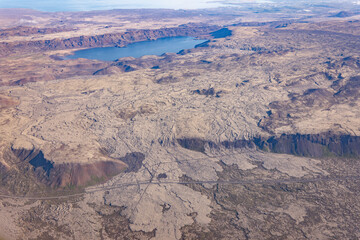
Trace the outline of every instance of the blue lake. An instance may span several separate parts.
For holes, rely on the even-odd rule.
[[[125,57],[133,57],[137,58],[146,55],[160,55],[164,53],[176,53],[184,49],[190,49],[199,44],[205,42],[205,40],[199,40],[192,37],[170,37],[166,38],[161,38],[156,40],[150,41],[146,41],[133,43],[126,46],[122,48],[114,47],[109,47],[93,48],[75,51],[73,55],[68,55],[63,58],[66,59],[75,59],[80,58],[93,59],[107,61],[113,61],[120,58]]]

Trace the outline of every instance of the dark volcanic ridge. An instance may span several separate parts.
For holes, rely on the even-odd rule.
[[[17,189],[10,189],[14,193],[24,193],[32,191],[33,186],[16,186],[16,182],[25,177],[28,184],[42,184],[46,187],[51,187],[52,189],[81,187],[99,183],[104,181],[122,172],[137,172],[142,166],[145,155],[139,152],[129,153],[122,157],[113,161],[100,161],[89,164],[73,163],[65,163],[57,164],[46,159],[42,151],[39,150],[13,149],[4,154],[12,165],[11,169],[1,164],[1,180],[4,186],[11,186]],[[289,154],[297,156],[319,158],[347,158],[360,159],[360,137],[348,135],[339,135],[329,132],[318,134],[283,134],[279,136],[265,137],[255,137],[249,140],[225,141],[218,143],[197,138],[187,138],[177,139],[177,143],[182,147],[191,150],[204,153],[211,149],[215,149],[224,148],[228,149],[247,148],[262,151],[283,154]],[[160,174],[159,178],[166,177]]]
[[[215,143],[211,141],[208,141],[197,138],[185,138],[176,140],[180,146],[187,149],[200,152],[205,153],[206,149],[217,148],[221,146],[229,149],[234,148],[255,148],[262,151],[284,154],[290,154],[298,156],[320,158],[360,158],[360,136],[342,135],[338,135],[328,132],[329,133],[311,134],[283,134],[279,136],[265,137],[255,137],[250,140],[224,141],[220,143]]]

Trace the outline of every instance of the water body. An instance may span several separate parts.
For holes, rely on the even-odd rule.
[[[224,38],[232,35],[232,31],[227,28],[223,28],[219,30],[211,33],[211,35],[215,38]]]
[[[174,1],[164,0],[95,0],[61,0],[63,1],[55,0],[0,0],[0,8],[27,8],[36,10],[52,12],[65,11],[83,11],[98,10],[121,9],[157,8],[178,9],[193,9],[206,8],[217,7],[222,4],[215,2],[210,2],[207,0],[178,0]]]
[[[133,57],[137,58],[146,55],[159,55],[171,52],[176,53],[184,49],[190,49],[194,47],[198,44],[205,42],[205,40],[199,40],[192,37],[170,37],[166,38],[162,38],[155,40],[151,41],[147,41],[132,43],[127,46],[122,48],[114,47],[107,47],[93,48],[75,51],[73,55],[68,55],[63,59],[75,59],[80,58],[93,59],[105,61],[113,61],[120,58],[125,57]]]

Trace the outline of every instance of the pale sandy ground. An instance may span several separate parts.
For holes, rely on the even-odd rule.
[[[199,138],[218,143],[226,140],[249,139],[258,135],[270,135],[257,126],[260,119],[267,115],[269,102],[289,100],[288,93],[293,90],[289,84],[297,81],[325,68],[319,58],[330,49],[319,50],[320,42],[312,42],[303,50],[253,56],[246,48],[252,45],[252,41],[266,34],[255,28],[234,28],[234,37],[216,40],[209,48],[176,57],[177,67],[172,69],[144,70],[108,76],[93,76],[27,84],[23,86],[2,88],[2,93],[20,102],[15,108],[3,109],[0,116],[1,152],[8,148],[34,148],[42,150],[46,158],[58,164],[67,162],[88,163],[122,157],[127,153],[138,151],[145,154],[144,164],[138,172],[121,174],[108,181],[104,186],[147,181],[166,171],[169,180],[177,180],[185,174],[195,180],[218,180],[217,172],[221,172],[220,159],[227,164],[236,164],[240,169],[247,170],[255,168],[256,161],[268,170],[276,170],[285,175],[298,178],[310,175],[327,175],[326,171],[322,169],[318,160],[291,156],[250,151],[233,152],[222,148],[216,151],[207,150],[207,155],[181,148],[175,141],[180,138]],[[147,184],[115,189],[105,192],[87,193],[77,209],[64,204],[49,212],[49,217],[56,215],[54,221],[71,226],[76,239],[99,239],[100,220],[88,203],[126,206],[124,213],[130,220],[130,228],[134,231],[151,231],[156,228],[156,239],[179,239],[181,235],[180,228],[195,222],[205,226],[210,223],[211,201],[206,196],[184,185]],[[332,129],[335,124],[341,124],[344,131],[359,135],[359,109],[345,105],[335,105],[326,111],[316,109],[295,121],[294,126],[281,126],[275,129],[275,133],[319,133]],[[40,231],[24,236],[15,222],[0,222],[0,228],[12,238],[36,238]],[[288,213],[296,222],[301,222],[306,214],[304,206],[295,203],[287,208],[272,210]],[[316,82],[301,80],[296,89],[300,92],[312,87],[328,88],[330,84],[325,78],[317,78]],[[19,210],[0,208],[1,216],[11,219],[15,219],[33,205],[26,205]],[[193,90],[210,88],[222,92],[219,98],[193,94]],[[158,79],[169,76],[177,78],[178,82],[163,84],[155,83]],[[116,116],[120,111],[138,113],[130,119],[123,119]],[[208,67],[200,68],[194,67],[201,60],[213,61]],[[344,69],[344,78],[356,74],[353,69]],[[102,147],[109,149],[110,157],[99,154]],[[171,204],[170,210],[162,213],[162,204]],[[281,75],[281,82],[274,81],[275,73]],[[255,46],[269,47],[265,43],[255,42]],[[278,45],[288,46],[285,40]],[[224,155],[235,154],[231,158]],[[190,215],[194,212],[198,214],[194,217]]]

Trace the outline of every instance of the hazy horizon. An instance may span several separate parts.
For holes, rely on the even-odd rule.
[[[113,0],[63,0],[60,5],[58,1],[37,0],[0,0],[0,8],[22,8],[50,12],[87,11],[100,10],[123,9],[198,9],[222,7],[231,6],[235,6],[239,7],[243,4],[248,4],[250,3],[262,5],[299,5],[310,5],[318,3],[324,4],[328,3],[344,5],[359,6],[360,4],[360,0],[345,0],[341,1],[335,0],[325,0],[327,1],[320,0],[310,1],[302,0],[296,1],[274,0],[179,0],[175,1],[159,0],[150,1],[140,0],[123,0],[119,1]]]
[[[60,5],[58,2],[43,0],[31,0],[33,1],[25,0],[16,1],[10,0],[0,0],[0,8],[25,8],[42,11],[56,12],[57,11],[84,11],[99,10],[122,9],[132,9],[151,8],[156,9],[160,8],[167,9],[191,9],[212,8],[221,6],[223,5],[219,2],[204,0],[179,0],[174,2],[170,1],[162,0],[149,1],[141,0],[124,0],[120,1],[112,0],[101,1],[97,0],[63,0]]]

